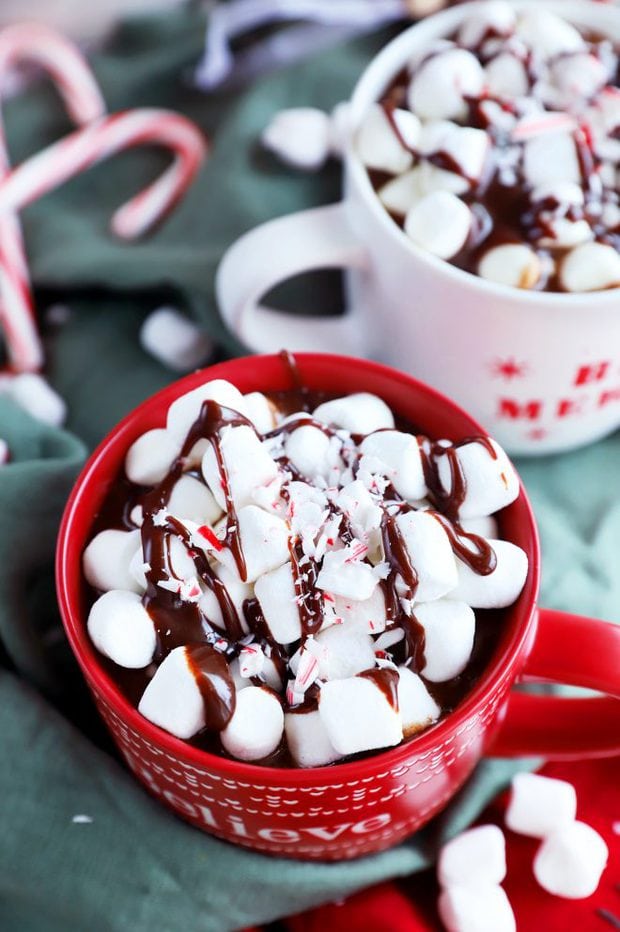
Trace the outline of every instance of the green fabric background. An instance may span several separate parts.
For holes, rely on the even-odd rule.
[[[180,822],[148,797],[119,764],[97,719],[63,637],[55,605],[52,568],[56,530],[65,499],[85,454],[128,409],[173,378],[170,373],[141,350],[136,336],[143,316],[166,299],[183,306],[213,334],[224,354],[241,350],[219,322],[212,291],[213,272],[225,248],[242,232],[264,219],[337,198],[340,169],[332,163],[314,177],[285,169],[257,148],[256,139],[271,113],[287,105],[314,104],[328,108],[345,98],[370,55],[386,40],[387,32],[356,41],[263,79],[244,92],[203,95],[186,81],[201,52],[203,20],[189,12],[125,25],[93,63],[111,110],[140,105],[171,106],[192,116],[213,140],[212,154],[190,196],[164,226],[144,242],[127,245],[112,240],[106,229],[112,208],[158,172],[164,163],[161,154],[135,150],[85,174],[23,212],[39,310],[56,300],[70,305],[73,314],[65,325],[45,327],[48,375],[70,406],[66,432],[41,426],[0,397],[0,435],[8,440],[14,460],[0,471],[0,794],[0,928],[6,932],[126,932],[214,932],[282,916],[392,876],[404,876],[429,864],[439,840],[468,824],[522,762],[486,761],[443,817],[411,841],[381,855],[342,865],[300,864],[269,859],[221,844]],[[620,621],[620,504],[616,485],[620,466],[620,435],[581,452],[519,464],[540,521],[544,554],[543,603]],[[14,162],[68,129],[52,89],[42,86],[5,108]],[[331,278],[309,281],[303,301],[315,309],[335,308],[339,299]],[[75,814],[88,814],[91,824],[72,823]]]

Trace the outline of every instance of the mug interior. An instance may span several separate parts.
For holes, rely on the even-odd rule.
[[[311,782],[313,774],[335,771],[333,767],[303,769],[266,767],[228,759],[195,748],[153,725],[131,705],[102,667],[86,629],[87,604],[82,575],[82,554],[88,540],[95,518],[123,468],[126,452],[135,439],[147,430],[165,426],[167,408],[177,397],[216,377],[229,380],[243,392],[294,390],[289,369],[278,354],[237,359],[191,374],[154,395],[129,414],[100,444],[82,470],[67,504],[59,533],[56,566],[57,591],[65,630],[74,653],[92,689],[98,692],[124,722],[172,755],[184,761],[242,778],[273,775],[281,783]],[[498,515],[501,535],[525,549],[529,560],[529,575],[518,601],[505,610],[502,635],[482,676],[453,712],[430,729],[392,749],[375,753],[363,760],[335,765],[342,778],[400,762],[414,744],[417,754],[429,750],[452,731],[456,720],[470,714],[500,680],[521,664],[532,638],[540,571],[539,541],[531,506],[522,487],[519,499]],[[468,414],[439,393],[407,375],[377,363],[331,354],[294,354],[302,380],[309,389],[338,394],[366,391],[380,395],[393,411],[419,431],[435,438],[445,437],[456,441],[484,431]]]

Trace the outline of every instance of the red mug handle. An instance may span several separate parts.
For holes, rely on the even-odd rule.
[[[534,644],[518,682],[557,683],[589,688],[607,694],[603,697],[575,698],[536,695],[515,691],[510,694],[501,728],[488,753],[494,756],[540,756],[550,759],[609,756],[620,753],[620,626],[549,609],[539,609],[537,630]]]

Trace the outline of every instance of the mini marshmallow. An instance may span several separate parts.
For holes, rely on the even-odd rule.
[[[458,580],[456,564],[448,536],[439,522],[432,515],[419,511],[413,511],[397,516],[396,523],[418,577],[418,585],[415,595],[416,601],[423,602],[431,601],[441,598],[454,588]]]
[[[181,520],[186,519],[192,520],[199,524],[214,524],[222,514],[222,510],[209,490],[202,482],[190,475],[183,475],[174,485],[168,502],[167,509],[171,515]]]
[[[385,464],[386,470],[385,474],[391,482],[398,494],[408,501],[416,501],[424,498],[427,492],[419,446],[415,436],[395,430],[386,430],[373,433],[364,438],[360,446],[361,453],[375,457]]]
[[[250,505],[240,509],[237,515],[239,527],[241,546],[246,565],[246,582],[253,583],[261,576],[285,563],[289,558],[287,525],[283,520],[253,505]],[[230,551],[223,551],[217,555],[221,562],[225,561]]]
[[[331,680],[322,686],[319,696],[319,712],[330,742],[339,753],[344,755],[396,745],[402,740],[402,727],[398,710],[394,709],[381,689],[369,678],[355,676],[347,679]]]
[[[418,172],[417,182],[419,190],[418,201],[427,195],[437,191],[445,191],[459,196],[467,193],[470,189],[470,182],[462,175],[439,167],[427,161],[423,161],[413,170]],[[409,209],[414,206],[415,202],[409,204]]]
[[[582,244],[572,250],[564,259],[560,268],[560,279],[562,286],[566,291],[578,293],[602,290],[620,285],[620,256],[614,247],[596,242]]]
[[[494,516],[488,516],[472,517],[463,519],[459,519],[459,526],[466,532],[490,539],[494,539],[499,537],[499,532],[498,523]]]
[[[141,505],[135,505],[131,510],[129,517],[132,523],[138,528],[142,526],[144,519],[143,509]]]
[[[139,338],[142,348],[156,359],[175,372],[187,372],[195,369],[207,359],[213,351],[213,345],[209,336],[191,320],[174,308],[168,307],[161,307],[148,315],[141,326]]]
[[[329,115],[320,109],[308,107],[301,107],[282,110],[274,114],[261,135],[261,144],[283,162],[293,167],[308,171],[315,171],[322,167],[330,153],[331,132]]]
[[[475,631],[475,616],[470,606],[464,602],[451,599],[439,599],[439,600],[413,606],[415,617],[425,631],[425,644],[424,649],[425,665],[421,671],[422,675],[431,682],[444,682],[457,676],[465,669],[472,653]]]
[[[573,785],[565,781],[546,777],[533,773],[516,774],[512,781],[512,793],[505,817],[506,826],[514,832],[532,837],[543,838],[575,820],[577,805],[576,793]]]
[[[408,149],[403,147],[399,138],[382,107],[374,103],[365,116],[356,136],[356,149],[359,157],[366,167],[394,174],[400,174],[408,169],[413,161],[413,155]],[[393,110],[392,116],[406,145],[412,148],[416,146],[420,130],[420,123],[416,115],[405,110]]]
[[[322,403],[313,411],[313,417],[319,421],[348,431],[353,434],[369,434],[378,430],[394,427],[394,418],[390,409],[381,398],[369,393],[361,392]]]
[[[379,189],[377,194],[386,209],[392,213],[403,217],[415,203],[427,192],[426,187],[422,183],[421,164],[412,169],[392,179]],[[465,186],[467,190],[467,183],[463,182]]]
[[[608,848],[604,840],[594,829],[582,822],[573,821],[563,826],[544,839],[536,855],[533,865],[534,876],[540,885],[549,893],[569,899],[579,899],[591,896],[597,889],[608,859]]]
[[[105,591],[118,589],[133,592],[141,592],[143,588],[137,583],[130,570],[130,564],[137,548],[141,546],[140,530],[128,531],[109,529],[100,532],[90,541],[83,554],[83,571],[88,583],[97,589]]]
[[[318,588],[333,594],[360,600],[370,599],[378,582],[378,578],[369,564],[355,558],[356,546],[363,549],[364,545],[354,543],[342,549],[330,551],[325,554],[320,572],[317,577],[316,584]]]
[[[152,661],[156,646],[156,634],[154,625],[138,594],[129,591],[112,589],[98,598],[91,608],[88,616],[87,625],[89,636],[99,651],[120,666],[131,669],[142,669]]]
[[[59,427],[64,423],[67,411],[66,404],[59,394],[54,390],[42,376],[34,373],[22,373],[3,380],[2,389],[15,403],[34,418],[54,427]]]
[[[125,472],[129,480],[139,485],[155,485],[163,480],[180,451],[180,445],[166,429],[157,428],[142,434],[129,448],[125,461]]]
[[[569,133],[561,132],[543,132],[527,140],[524,145],[523,162],[523,172],[528,184],[534,188],[541,185],[550,184],[559,181],[580,184],[581,180],[581,172],[576,148],[573,137]]]
[[[265,395],[258,391],[244,395],[244,404],[247,418],[254,424],[257,431],[261,434],[267,433],[275,428],[277,423],[277,408]]]
[[[374,644],[370,636],[352,623],[333,625],[321,631],[314,639],[320,649],[315,652],[319,663],[318,676],[322,679],[329,680],[346,679],[375,666]]]
[[[517,21],[516,33],[538,56],[545,59],[585,49],[585,42],[578,30],[574,26],[551,11],[536,7],[522,12]]]
[[[284,446],[285,454],[295,469],[303,476],[309,479],[327,475],[330,464],[330,438],[319,428],[306,424],[292,431],[286,438]]]
[[[278,467],[252,428],[243,425],[226,427],[220,433],[220,450],[227,476],[230,494],[237,509],[253,502],[252,494],[257,487],[269,485],[278,475]],[[214,446],[209,443],[202,461],[202,474],[217,503],[222,509],[226,509],[226,499]]]
[[[505,50],[493,58],[485,67],[486,82],[489,94],[494,97],[517,98],[526,96],[529,91],[529,79],[525,64],[519,58]]]
[[[220,736],[223,747],[235,758],[246,761],[254,761],[268,756],[277,748],[282,737],[284,725],[284,714],[279,700],[270,689],[262,687],[251,686],[237,693],[236,707],[232,717],[225,729],[221,732]]]
[[[448,932],[516,932],[516,922],[513,910],[506,894],[502,887],[494,884],[463,885],[451,886],[441,892],[438,902],[439,915]]]
[[[204,701],[194,675],[189,665],[185,647],[181,646],[172,650],[159,666],[143,694],[138,707],[139,712],[151,722],[179,738],[188,739],[205,727],[206,721]]]
[[[405,218],[405,233],[420,247],[442,259],[450,259],[462,249],[470,232],[472,217],[469,207],[455,195],[447,191],[436,191],[427,195],[410,209]]]
[[[459,465],[465,479],[466,492],[465,497],[459,509],[459,518],[475,517],[492,514],[507,506],[517,499],[520,491],[519,480],[514,468],[503,449],[493,440],[488,440],[496,456],[491,455],[485,444],[476,441],[457,446],[455,450]],[[444,490],[450,492],[452,485],[452,476],[448,455],[438,455],[437,462],[439,479]]]
[[[428,58],[415,73],[408,89],[408,103],[411,110],[421,118],[427,120],[456,119],[464,119],[467,114],[466,96],[479,97],[483,91],[485,78],[483,69],[475,56],[465,49],[450,48]]]
[[[318,710],[309,711],[289,711],[284,717],[284,727],[289,751],[295,762],[300,767],[316,767],[325,766],[340,759],[341,755],[331,744],[320,714]]]
[[[534,288],[540,279],[543,271],[541,260],[531,247],[525,244],[514,243],[495,246],[484,253],[478,265],[477,271],[481,278],[500,284],[512,287],[527,289]]]
[[[344,625],[372,635],[379,634],[384,631],[387,623],[385,597],[382,588],[377,585],[372,595],[367,599],[359,601],[341,596],[334,596],[332,605],[335,618],[340,619]]]
[[[289,561],[276,569],[259,577],[255,584],[255,595],[259,602],[266,622],[273,638],[278,644],[289,644],[299,639],[302,635],[300,615],[297,603],[291,562]]]
[[[506,847],[504,834],[498,826],[489,824],[470,829],[458,835],[445,844],[439,855],[437,870],[438,881],[444,888],[455,885],[464,886],[490,884],[500,884],[506,876]]]
[[[441,151],[447,154],[459,167],[466,179],[476,182],[481,179],[490,151],[490,140],[488,134],[482,129],[470,127],[453,126],[455,127],[442,138]]]
[[[243,612],[243,603],[254,596],[253,587],[241,580],[236,567],[230,567],[218,563],[214,568],[214,573],[224,585],[240,621],[243,631],[247,633],[248,629]],[[222,631],[227,630],[220,604],[214,592],[205,584],[203,588],[203,592],[198,602],[199,607],[206,617],[210,624]]]
[[[490,36],[510,36],[514,30],[516,23],[516,15],[510,4],[501,0],[490,0],[483,9],[477,9],[475,13],[471,14],[464,19],[459,29],[458,36],[459,44],[467,48],[475,48],[486,38]]]
[[[409,737],[437,721],[441,713],[441,709],[429,693],[421,678],[405,666],[400,666],[399,670],[398,699],[404,737]]]
[[[245,415],[245,406],[243,397],[237,388],[227,381],[220,379],[216,379],[205,383],[197,388],[183,395],[171,404],[167,416],[167,428],[172,436],[180,445],[184,443],[191,428],[200,415],[202,407],[205,401],[211,400]]]
[[[610,77],[609,70],[599,58],[586,51],[561,56],[554,61],[550,63],[548,77],[549,86],[545,93],[545,103],[558,110],[565,109],[570,109],[576,99],[588,99],[594,96],[607,82]]]
[[[376,535],[381,523],[383,513],[368,489],[360,479],[356,479],[343,487],[334,498],[334,502],[338,508],[346,517],[354,534],[361,540],[374,544]]]
[[[476,573],[460,560],[457,560],[458,574],[458,584],[449,593],[451,599],[461,600],[467,603],[473,608],[491,609],[506,607],[514,603],[522,591],[528,572],[528,561],[526,553],[519,547],[507,541],[490,539],[488,542],[496,553],[497,563],[495,570],[488,575],[480,575]]]
[[[594,233],[589,223],[585,219],[574,221],[564,217],[545,219],[550,235],[541,237],[538,242],[540,246],[551,249],[567,249],[581,244],[593,239]]]
[[[177,535],[172,533],[169,535],[168,550],[168,560],[170,573],[172,577],[179,581],[193,580],[195,576],[196,572],[194,561],[185,545]]]

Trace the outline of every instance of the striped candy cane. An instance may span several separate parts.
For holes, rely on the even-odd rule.
[[[81,53],[64,37],[46,26],[34,23],[9,26],[0,33],[0,82],[21,62],[28,61],[46,70],[58,89],[71,119],[79,125],[84,125],[97,118],[105,111],[105,106],[94,77]],[[21,226],[17,213],[9,212],[0,216],[0,323],[4,331],[11,368],[16,371],[31,371],[40,368],[44,359],[38,333]],[[0,114],[0,181],[11,171],[3,122]]]
[[[206,153],[206,140],[198,128],[188,119],[171,111],[155,109],[135,109],[100,118],[29,158],[0,181],[0,213],[16,211],[36,200],[74,176],[124,149],[140,145],[162,145],[174,154],[173,162],[160,177],[115,212],[112,219],[112,232],[125,239],[135,238],[146,232],[175,206],[192,182]]]

